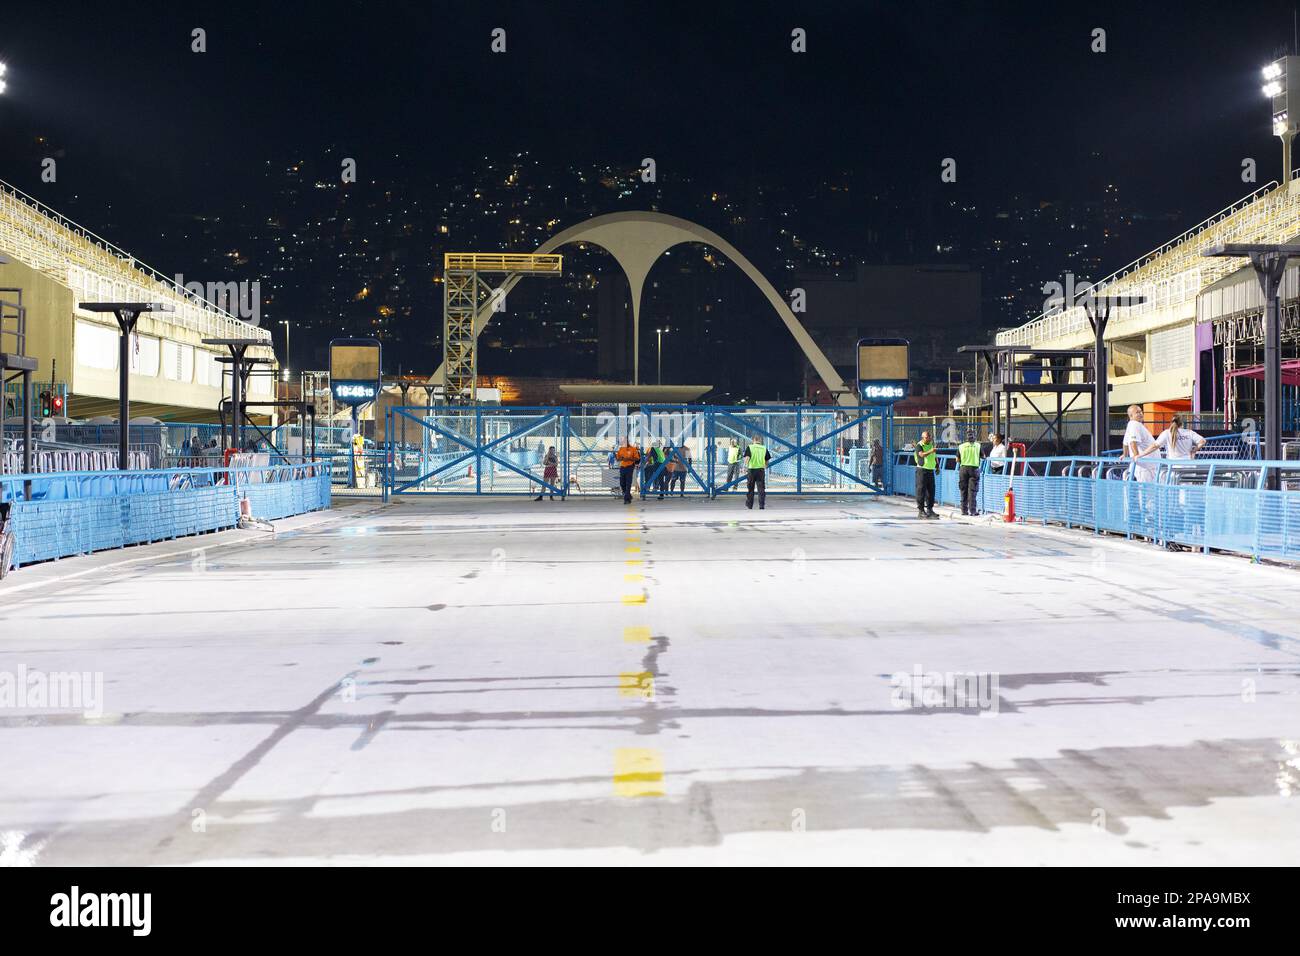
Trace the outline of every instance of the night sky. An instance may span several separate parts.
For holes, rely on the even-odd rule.
[[[824,164],[849,163],[895,182],[935,178],[943,156],[958,158],[959,186],[991,197],[1018,188],[1071,198],[1106,178],[1157,206],[1210,210],[1240,193],[1240,159],[1254,155],[1268,174],[1279,161],[1259,87],[1259,66],[1291,44],[1291,4],[1193,4],[537,3],[68,3],[52,0],[6,10],[0,54],[10,66],[10,91],[0,104],[0,129],[44,129],[69,149],[61,174],[85,179],[87,190],[113,185],[114,177],[140,183],[149,195],[238,194],[270,147],[341,143],[364,163],[368,154],[399,150],[419,154],[430,177],[468,150],[518,148],[556,157],[656,157],[662,169],[684,159],[716,165],[720,178],[752,163],[776,166],[795,178]],[[497,25],[507,29],[508,53],[489,53],[489,33]],[[790,28],[807,29],[809,53],[790,53]],[[208,53],[190,53],[190,29],[207,29]],[[1107,29],[1108,53],[1090,53],[1090,30]],[[6,169],[6,178],[29,182],[36,171]],[[1105,149],[1102,169],[1088,158],[1097,143]]]
[[[416,175],[430,182],[480,156],[528,151],[548,161],[632,163],[654,156],[662,178],[681,168],[726,190],[755,173],[796,186],[834,169],[850,169],[899,193],[938,188],[941,160],[957,159],[957,183],[943,186],[964,202],[997,203],[1014,194],[1087,202],[1113,182],[1130,208],[1178,212],[1184,229],[1254,188],[1241,180],[1242,158],[1257,159],[1259,185],[1277,177],[1281,149],[1270,133],[1259,67],[1292,47],[1293,4],[1172,4],[704,3],[391,3],[381,2],[118,4],[48,2],[10,5],[0,33],[0,56],[9,66],[9,91],[0,101],[0,177],[58,206],[58,195],[43,194],[30,137],[44,135],[59,148],[59,195],[74,190],[88,209],[111,198],[118,245],[140,244],[131,210],[180,209],[209,216],[256,195],[268,157],[337,149],[358,161],[361,179]],[[491,30],[507,29],[507,54],[489,52]],[[794,26],[807,30],[808,53],[789,50]],[[207,31],[207,53],[190,50],[193,28]],[[1107,53],[1089,50],[1096,27],[1106,29]],[[184,270],[186,263],[157,262],[166,271]]]

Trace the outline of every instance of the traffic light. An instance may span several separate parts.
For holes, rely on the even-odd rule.
[[[63,414],[64,402],[62,395],[56,394],[53,397],[51,405],[54,416],[60,416]]]
[[[40,393],[41,411],[41,418],[51,417],[51,400],[52,396],[50,391],[47,390]]]

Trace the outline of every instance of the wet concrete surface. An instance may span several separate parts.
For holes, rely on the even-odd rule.
[[[761,514],[732,499],[635,502],[448,499],[349,503],[326,515],[280,522],[278,534],[229,533],[23,569],[0,584],[0,674],[99,674],[103,707],[24,708],[0,700],[0,864],[730,862],[1265,864],[1291,862],[1300,854],[1300,579],[1294,570],[999,522],[918,521],[891,501],[774,499]]]

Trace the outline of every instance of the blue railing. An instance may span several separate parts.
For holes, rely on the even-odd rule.
[[[221,425],[212,423],[165,422],[160,424],[132,424],[130,428],[131,447],[150,448],[156,458],[171,459],[222,455]],[[243,440],[253,442],[267,451],[287,452],[290,439],[301,439],[301,454],[309,453],[312,435],[297,423],[257,428],[244,426]],[[116,449],[118,441],[118,427],[115,423],[101,424],[68,423],[56,425],[51,437],[59,442]],[[316,424],[315,439],[318,449],[347,445],[351,436],[350,426],[333,426]],[[12,439],[15,435],[15,428],[11,423],[4,433]]]
[[[1261,444],[1258,433],[1238,433],[1234,432],[1206,437],[1204,446],[1196,453],[1197,459],[1238,459],[1259,461],[1262,457]],[[1115,448],[1106,452],[1104,458],[1121,458],[1125,453],[1123,448]]]
[[[1132,461],[1087,457],[1025,459],[1016,461],[1014,477],[1007,466],[1002,472],[992,472],[986,459],[982,464],[977,502],[980,512],[1001,512],[1008,487],[1013,489],[1017,518],[1118,534],[1201,549],[1231,551],[1263,558],[1300,560],[1300,461],[1261,461],[1214,459],[1144,459],[1151,480],[1135,480]],[[936,501],[960,507],[956,458],[939,454],[936,476]],[[914,487],[916,468],[909,453],[899,452],[893,463],[896,490],[904,494]]]
[[[895,447],[902,448],[919,440],[922,432],[929,432],[932,438],[945,445],[954,445],[963,440],[969,427],[975,429],[981,441],[985,441],[998,428],[989,418],[952,415],[921,418],[900,418],[893,421]],[[1083,451],[1090,446],[1090,437],[1093,431],[1091,413],[1087,411],[1065,413],[1062,422],[1062,437],[1069,446]],[[1045,443],[1055,443],[1046,422],[1038,416],[1015,416],[1009,424],[1010,440],[1032,444],[1040,440]],[[1211,442],[1234,437],[1240,439],[1241,435],[1220,435],[1226,428],[1223,413],[1206,413],[1195,415],[1184,413],[1186,427],[1205,435],[1215,435]],[[1109,443],[1117,446],[1128,422],[1127,415],[1111,415],[1109,427]],[[1147,417],[1146,425],[1157,435],[1170,424],[1170,415],[1159,414]],[[1284,432],[1294,430],[1284,421]],[[1261,427],[1257,419],[1256,428]]]
[[[0,476],[0,502],[9,512],[9,527],[14,536],[14,565],[163,540],[233,527],[239,522],[241,499],[248,499],[253,516],[270,520],[330,507],[330,466],[328,461],[243,468],[207,468],[134,471],[73,472]]]

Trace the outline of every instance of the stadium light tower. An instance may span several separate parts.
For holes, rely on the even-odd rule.
[[[1300,127],[1296,125],[1300,120],[1300,56],[1284,56],[1264,67],[1262,71],[1264,82],[1262,93],[1271,100],[1272,112],[1272,132],[1282,140],[1283,152],[1283,175],[1280,181],[1284,187],[1289,185],[1291,177],[1291,153],[1292,141]]]
[[[0,95],[5,92],[7,85],[6,81],[7,65],[0,61]]]

